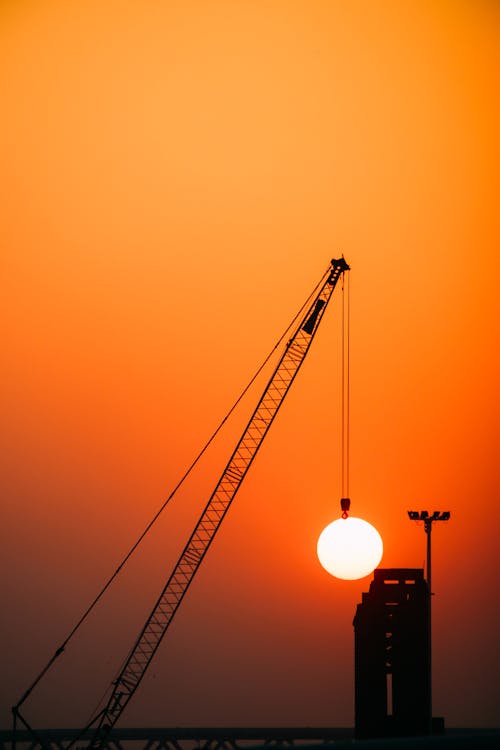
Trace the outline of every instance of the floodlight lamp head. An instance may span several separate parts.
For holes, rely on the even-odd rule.
[[[427,523],[437,521],[448,521],[451,515],[450,511],[435,511],[430,514],[425,510],[421,511],[408,511],[408,515],[410,520],[417,521],[423,521]]]

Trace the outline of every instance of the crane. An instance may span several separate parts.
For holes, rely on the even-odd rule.
[[[289,340],[249,420],[163,589],[157,599],[126,659],[118,676],[113,683],[110,696],[105,706],[90,722],[87,728],[95,727],[89,746],[89,750],[100,750],[105,744],[110,731],[119,719],[140,684],[225,517],[234,498],[240,487],[304,360],[339,279],[349,268],[345,258],[333,259],[312,295],[312,301],[307,307]],[[20,716],[19,708],[24,699],[12,710]]]

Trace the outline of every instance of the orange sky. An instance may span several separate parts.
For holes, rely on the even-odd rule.
[[[453,520],[434,531],[434,710],[452,726],[498,725],[498,419],[498,102],[496,97],[498,4],[479,0],[221,2],[114,0],[11,0],[0,7],[0,236],[2,275],[2,525],[3,672],[0,723],[9,726],[9,709],[54,651],[166,496],[321,276],[330,259],[343,253],[352,267],[351,511],[375,524],[385,541],[384,566],[422,566],[426,536],[406,518],[407,508],[450,509]],[[353,614],[370,581],[338,582],[322,570],[314,555],[318,532],[339,513],[339,299],[336,295],[295,385],[145,681],[123,719],[123,725],[350,725],[353,721]],[[244,414],[153,534],[150,542],[25,711],[35,726],[81,726],[123,660],[243,425]]]

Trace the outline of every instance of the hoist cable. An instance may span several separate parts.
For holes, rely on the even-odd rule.
[[[346,391],[346,497],[349,497],[350,451],[350,274],[347,274],[347,279],[346,283],[347,291],[347,327],[346,336],[347,340],[346,347],[346,378],[347,382]]]
[[[69,642],[80,628],[136,550],[180,488],[186,480],[237,407],[292,328],[323,284],[326,276],[332,271],[330,265],[318,283],[282,334],[270,352],[264,360],[213,433],[184,473],[176,485],[147,526],[125,556],[122,561],[94,599],[85,611],[64,641],[32,683],[12,710],[15,715],[19,715],[19,709],[52,666],[56,660],[64,651]]]
[[[345,275],[342,276],[342,300],[341,323],[341,410],[341,497],[344,498],[347,496],[345,490]]]
[[[341,362],[342,373],[341,378],[341,492],[343,498],[349,498],[349,475],[350,453],[350,274],[344,274],[342,282],[341,347],[342,351]]]

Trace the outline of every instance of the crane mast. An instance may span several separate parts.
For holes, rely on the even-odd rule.
[[[265,388],[251,417],[208,501],[172,572],[151,611],[118,676],[112,686],[112,692],[105,707],[90,723],[95,729],[89,746],[91,750],[97,750],[106,744],[108,733],[118,720],[137,689],[209,548],[293,381],[302,365],[339,278],[350,268],[343,257],[331,260],[331,265],[318,286],[319,290],[298,324]]]

